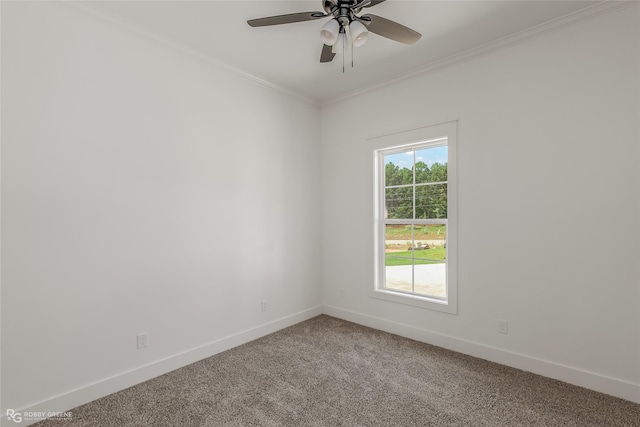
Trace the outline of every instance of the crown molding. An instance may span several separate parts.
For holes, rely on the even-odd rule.
[[[551,33],[610,12],[640,3],[640,0],[605,0],[588,7],[531,27],[501,38],[429,63],[405,72],[397,74],[383,80],[354,90],[326,101],[322,101],[302,95],[297,92],[263,79],[185,45],[146,28],[112,12],[103,9],[90,1],[58,0],[59,2],[109,22],[136,34],[201,60],[238,77],[317,107],[325,107],[428,72],[444,67],[448,65],[535,37]]]
[[[67,0],[57,0],[61,3],[88,14],[108,22],[135,34],[196,58],[238,77],[304,102],[314,106],[319,107],[320,103],[315,99],[305,96],[230,65],[225,62],[203,53],[142,26],[112,12],[108,11],[89,1]]]
[[[528,28],[493,41],[475,47],[396,75],[370,85],[365,86],[324,102],[319,103],[321,107],[325,107],[410,78],[416,76],[421,75],[448,65],[528,39],[558,31],[604,14],[640,3],[640,0],[629,0],[623,1],[605,0],[588,7]]]

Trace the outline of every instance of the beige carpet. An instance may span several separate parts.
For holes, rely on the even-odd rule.
[[[323,315],[74,409],[72,420],[50,420],[38,423],[37,427],[118,426],[396,426],[640,426],[640,405],[528,373],[375,330]]]

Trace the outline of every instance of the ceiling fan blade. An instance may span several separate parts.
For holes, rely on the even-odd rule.
[[[371,0],[369,4],[364,6],[365,7],[372,7],[385,1],[386,0]]]
[[[362,23],[364,23],[369,31],[392,40],[407,44],[412,44],[416,42],[421,38],[421,34],[413,30],[398,23],[376,15],[368,14],[360,17]]]
[[[324,44],[322,49],[320,58],[320,62],[323,63],[331,62],[334,58],[336,54],[332,52],[332,46],[331,46]]]
[[[300,12],[302,13],[297,13],[273,16],[249,20],[246,22],[252,27],[256,27],[276,25],[307,21],[324,18],[328,15],[322,12]]]

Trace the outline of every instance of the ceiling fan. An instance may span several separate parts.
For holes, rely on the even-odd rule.
[[[248,20],[247,23],[252,27],[268,26],[315,20],[329,17],[331,18],[323,27],[320,34],[323,45],[320,57],[320,63],[331,62],[336,54],[343,54],[348,42],[353,47],[362,46],[368,39],[369,32],[406,44],[413,44],[421,38],[421,34],[398,23],[376,15],[370,14],[359,15],[363,9],[375,6],[386,0],[322,0],[324,12],[316,11],[287,14]]]

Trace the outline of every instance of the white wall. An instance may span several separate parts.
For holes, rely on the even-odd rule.
[[[638,7],[624,9],[554,33],[531,39],[326,107],[319,124],[317,108],[245,80],[207,63],[59,3],[2,3],[2,413],[6,408],[60,411],[317,313],[324,292],[325,312],[640,401],[640,382],[639,201],[640,197]],[[459,118],[459,314],[450,315],[368,298],[367,287],[372,284],[372,225],[365,138],[451,119]],[[149,348],[135,350],[135,334],[148,332]],[[509,335],[496,334],[497,318],[510,321]],[[269,312],[260,313],[261,299],[269,299]]]
[[[206,62],[71,7],[48,2],[2,2],[2,408],[62,410],[103,394],[228,346],[317,314],[321,303],[320,252],[319,108],[249,81]],[[135,349],[136,333],[148,332],[149,348]],[[260,312],[260,300],[269,300],[269,311]],[[180,354],[204,345],[190,355]]]
[[[323,278],[325,311],[331,314],[562,379],[640,402],[639,168],[640,56],[638,4],[546,35],[542,35],[327,106],[322,112]],[[370,298],[366,292],[373,282],[371,178],[368,173],[371,160],[365,138],[458,118],[459,214],[458,316]],[[509,335],[497,334],[497,319],[507,319],[510,327]]]

